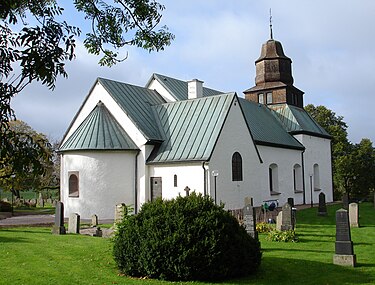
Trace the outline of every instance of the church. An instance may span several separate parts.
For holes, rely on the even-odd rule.
[[[244,91],[244,95],[233,92],[228,93],[205,87],[202,81],[195,79],[186,81],[154,73],[144,87],[102,78],[97,79],[68,128],[60,145],[61,165],[61,200],[65,206],[65,216],[75,212],[85,219],[96,213],[100,219],[114,219],[115,204],[124,203],[134,208],[136,214],[144,203],[158,198],[169,199],[195,192],[210,196],[217,203],[224,203],[227,210],[243,209],[245,201],[252,200],[255,207],[272,202],[282,205],[291,197],[295,204],[317,203],[319,194],[324,192],[327,202],[333,201],[331,155],[331,137],[303,108],[303,91],[295,87],[292,75],[292,60],[284,54],[281,43],[272,38],[261,46],[261,56],[255,61],[256,71],[255,86]]]

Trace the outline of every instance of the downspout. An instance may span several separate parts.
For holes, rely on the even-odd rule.
[[[203,172],[204,176],[203,176],[204,178],[204,182],[203,180],[204,184],[204,196],[207,196],[207,180],[206,173],[205,162],[203,162],[202,165],[203,170],[204,174]]]
[[[138,210],[138,176],[138,157],[140,153],[140,150],[139,150],[136,155],[135,158],[135,170],[134,177],[135,175],[134,188],[134,213],[137,214]]]
[[[305,149],[304,149],[301,154],[302,166],[302,171],[303,187],[303,202],[304,206],[306,204],[305,187],[305,172],[304,155]]]

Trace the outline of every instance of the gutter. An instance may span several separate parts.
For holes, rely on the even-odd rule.
[[[202,163],[203,172],[204,176],[203,174],[204,180],[203,178],[204,182],[203,180],[204,185],[203,183],[204,187],[204,196],[207,196],[207,178],[206,171],[207,169],[205,167],[205,161],[203,162]]]
[[[302,171],[303,187],[303,203],[305,206],[306,202],[306,198],[305,193],[306,195],[305,187],[306,189],[305,184],[305,169],[304,158],[304,154],[305,150],[304,149],[301,153],[302,167]]]
[[[135,157],[135,169],[134,178],[135,176],[134,183],[134,213],[137,214],[138,210],[138,176],[138,157],[140,153],[140,151],[138,151]]]

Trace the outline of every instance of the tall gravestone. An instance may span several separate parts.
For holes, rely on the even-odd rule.
[[[333,259],[333,263],[339,265],[346,266],[350,266],[354,267],[356,264],[356,255],[354,254],[353,245],[351,238],[350,227],[349,222],[348,211],[344,209],[341,209],[336,212],[336,235],[335,250],[335,254]]]
[[[348,193],[344,193],[342,197],[342,201],[343,207],[344,209],[348,210],[349,204],[349,197]]]
[[[68,233],[79,234],[80,228],[80,215],[77,214],[77,213],[73,213],[69,215],[68,229]]]
[[[327,210],[325,194],[322,191],[319,195],[319,200],[318,215],[321,216],[327,216]]]
[[[276,219],[276,230],[281,231],[282,220],[282,216],[283,212],[281,211],[280,211],[277,216]]]
[[[286,203],[282,208],[282,219],[281,230],[283,231],[292,230],[294,229],[292,213],[292,208],[290,204],[288,203]]]
[[[291,197],[287,199],[287,202],[293,209],[294,205],[294,198]]]
[[[122,221],[125,215],[127,215],[127,208],[125,204],[123,203],[116,205],[115,212],[115,223],[118,223]]]
[[[92,227],[96,227],[98,224],[98,216],[94,214],[94,215],[91,216],[91,225]]]
[[[359,211],[358,204],[356,203],[350,203],[349,206],[349,219],[350,227],[359,227]]]
[[[65,234],[66,232],[64,225],[64,206],[62,202],[58,202],[56,203],[55,214],[55,221],[52,231],[53,234]]]
[[[38,205],[40,207],[44,207],[44,200],[41,192],[39,192]]]
[[[256,229],[256,217],[255,208],[251,205],[249,204],[245,206],[243,210],[243,219],[245,228],[247,233],[255,239],[258,239],[258,235]]]
[[[245,205],[249,205],[254,206],[253,202],[253,198],[252,197],[248,197],[248,196],[244,198],[244,203]]]

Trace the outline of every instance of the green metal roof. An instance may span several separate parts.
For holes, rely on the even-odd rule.
[[[297,149],[304,149],[304,146],[299,143],[294,137],[287,132],[283,126],[279,121],[265,105],[252,102],[242,98],[238,98],[245,117],[254,139],[257,144],[270,145],[280,147],[290,148]]]
[[[150,163],[188,161],[204,161],[209,159],[211,155],[234,97],[235,93],[226,94],[201,98],[192,100],[179,101],[155,106],[153,108],[159,119],[160,127],[164,134],[165,140],[151,155],[148,161]]]
[[[323,137],[330,138],[330,136],[310,115],[303,109],[295,106],[284,104],[274,105],[269,106],[273,111],[273,112],[282,123],[288,132],[293,133],[307,133],[318,136]]]
[[[158,141],[162,139],[157,127],[155,118],[151,109],[151,106],[165,103],[165,100],[156,91],[145,88],[111,80],[108,79],[98,78],[98,80],[138,128],[147,140],[151,141],[155,140]]]
[[[180,80],[163,75],[154,73],[150,79],[146,86],[148,86],[152,79],[156,79],[161,85],[169,91],[176,100],[177,101],[187,100],[188,98],[188,83],[189,82]],[[203,97],[212,96],[221,94],[225,93],[220,91],[204,87],[203,88]]]
[[[138,148],[129,136],[119,124],[102,102],[99,102],[93,110],[73,133],[60,148],[60,151],[77,150],[138,150]]]

